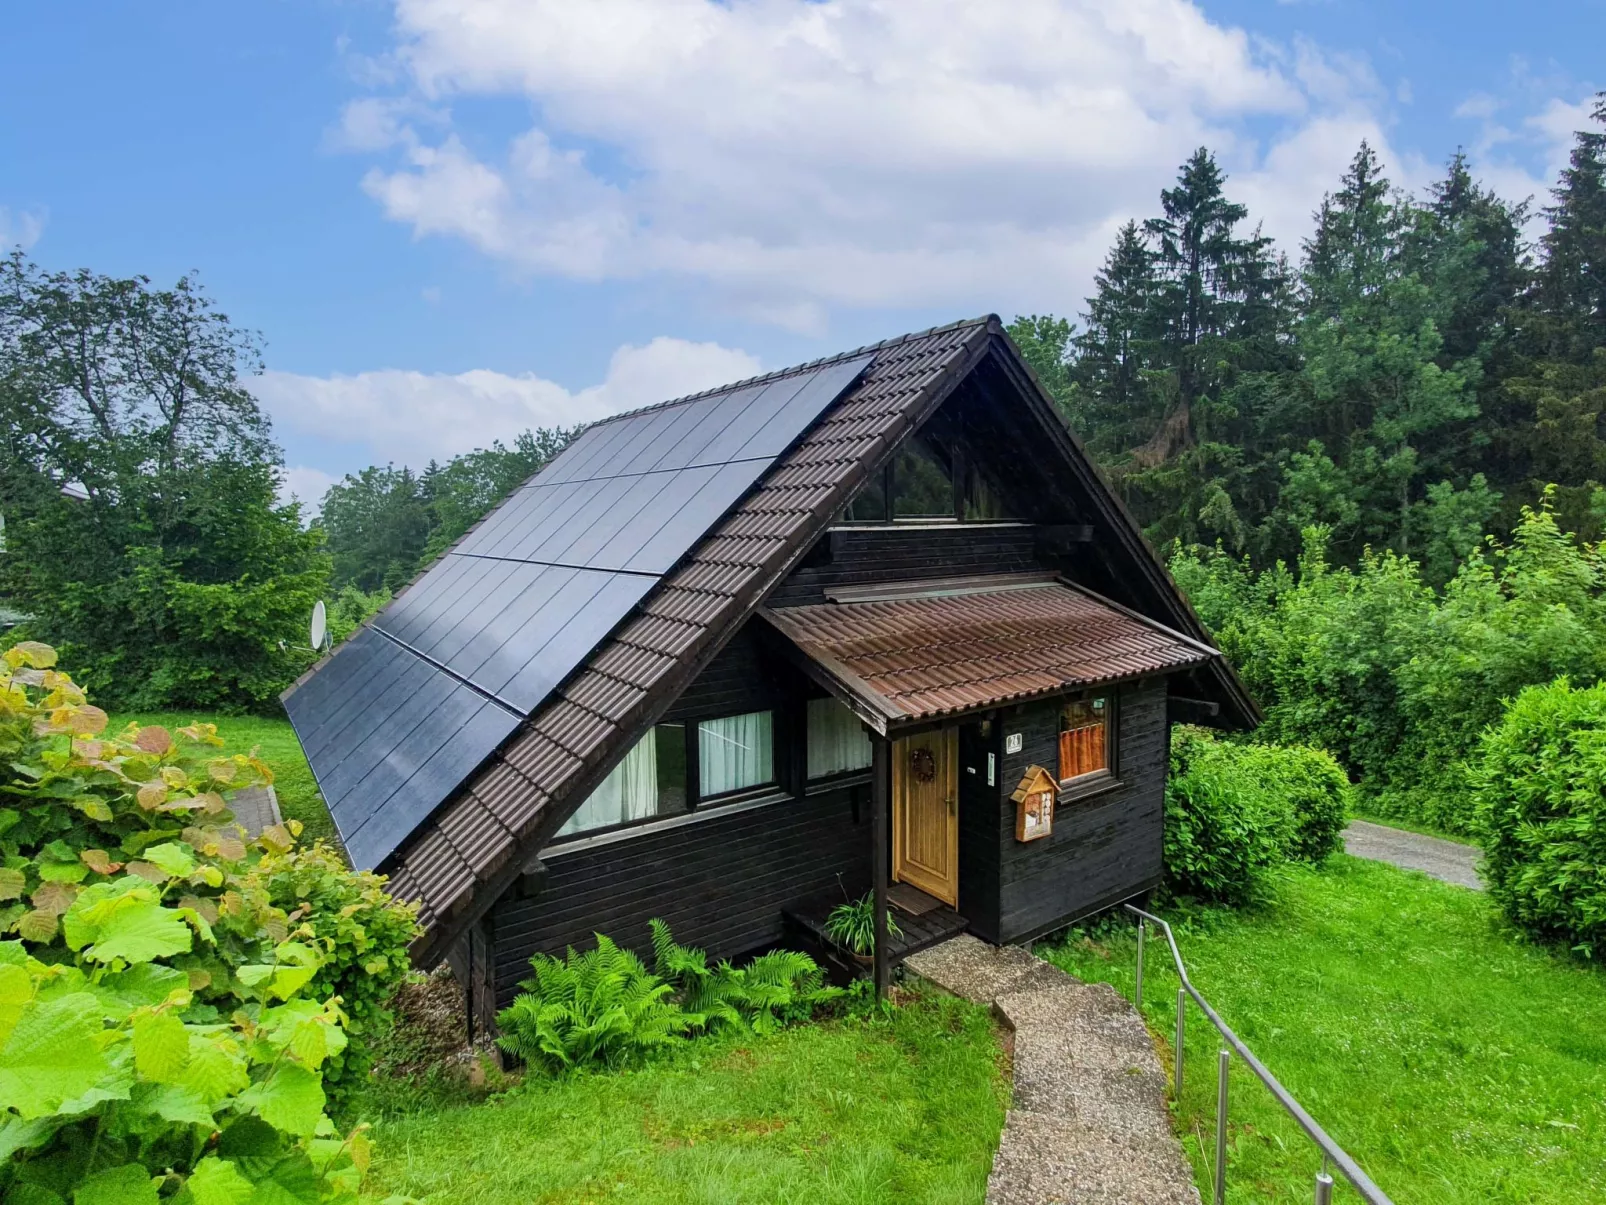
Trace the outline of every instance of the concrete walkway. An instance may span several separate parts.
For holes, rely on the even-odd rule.
[[[1346,853],[1356,857],[1385,862],[1402,868],[1418,870],[1444,882],[1477,890],[1484,890],[1475,866],[1482,852],[1475,846],[1406,831],[1364,821],[1351,821],[1344,833]]]
[[[905,967],[950,992],[991,1006],[1014,1033],[1014,1094],[988,1182],[986,1205],[1200,1205],[1190,1166],[1170,1126],[1165,1076],[1149,1035],[1135,1008],[1108,985],[1086,985],[1018,947],[994,947],[966,934],[908,958]]]

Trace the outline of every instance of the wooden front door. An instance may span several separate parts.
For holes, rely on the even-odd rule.
[[[957,730],[950,728],[897,740],[892,744],[893,880],[908,883],[952,906],[957,906],[958,848]]]

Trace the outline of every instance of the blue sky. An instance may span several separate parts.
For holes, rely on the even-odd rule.
[[[541,422],[574,421],[975,312],[1076,311],[1115,225],[1146,212],[1192,145],[1217,147],[1238,196],[1289,246],[1363,135],[1382,147],[1397,181],[1420,187],[1458,144],[1501,191],[1524,196],[1548,185],[1593,91],[1606,87],[1606,0],[1273,2],[1262,0],[1021,0],[982,6],[970,0],[728,0],[269,0],[232,4],[169,2],[19,6],[5,18],[7,70],[0,78],[0,234],[47,265],[168,279],[194,268],[230,315],[266,336],[269,373],[257,386],[285,448],[292,487],[311,501],[331,477],[378,459],[420,463]]]

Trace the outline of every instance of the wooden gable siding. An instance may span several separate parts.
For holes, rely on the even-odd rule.
[[[784,692],[790,684],[789,670],[761,647],[759,626],[748,621],[666,711],[662,720],[673,722],[735,715],[778,707],[787,700]]]
[[[1004,785],[996,818],[1000,856],[999,926],[994,941],[1025,941],[1158,885],[1162,875],[1164,790],[1169,755],[1165,680],[1160,678],[1121,687],[1117,696],[1117,775],[1121,785],[1080,800],[1068,800],[1057,807],[1051,836],[1026,844],[1014,840],[1015,808],[1007,792],[1033,763],[1057,773],[1058,705],[1053,702],[1024,706],[1018,713],[1003,717],[1000,735],[1019,732],[1024,738],[1022,751],[1001,757],[1000,783]]]
[[[867,889],[870,876],[870,835],[866,808],[853,806],[852,786],[810,796],[723,813],[713,808],[695,821],[568,853],[548,851],[546,889],[532,900],[506,895],[493,912],[497,997],[505,1006],[528,971],[528,959],[536,952],[561,954],[568,945],[586,949],[597,931],[650,958],[648,919],[665,919],[680,943],[702,947],[714,958],[732,957],[782,941],[782,905],[843,887],[854,897]]]
[[[823,536],[821,545],[767,598],[768,606],[783,607],[824,603],[824,590],[842,585],[1032,571],[1041,567],[1036,558],[1034,528],[1026,525],[995,526],[976,524],[868,528],[838,527]]]

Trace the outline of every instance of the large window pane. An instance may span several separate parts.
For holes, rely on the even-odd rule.
[[[648,732],[591,794],[555,835],[559,837],[646,820],[654,817],[682,812],[686,810],[685,726],[665,724]]]
[[[956,518],[953,480],[948,466],[926,442],[914,436],[899,449],[893,468],[893,518]]]
[[[811,780],[867,768],[871,761],[871,744],[864,726],[850,710],[833,697],[809,700],[807,716],[807,774]]]
[[[699,772],[699,793],[704,798],[774,782],[773,735],[772,712],[764,711],[700,722],[698,726]]]

